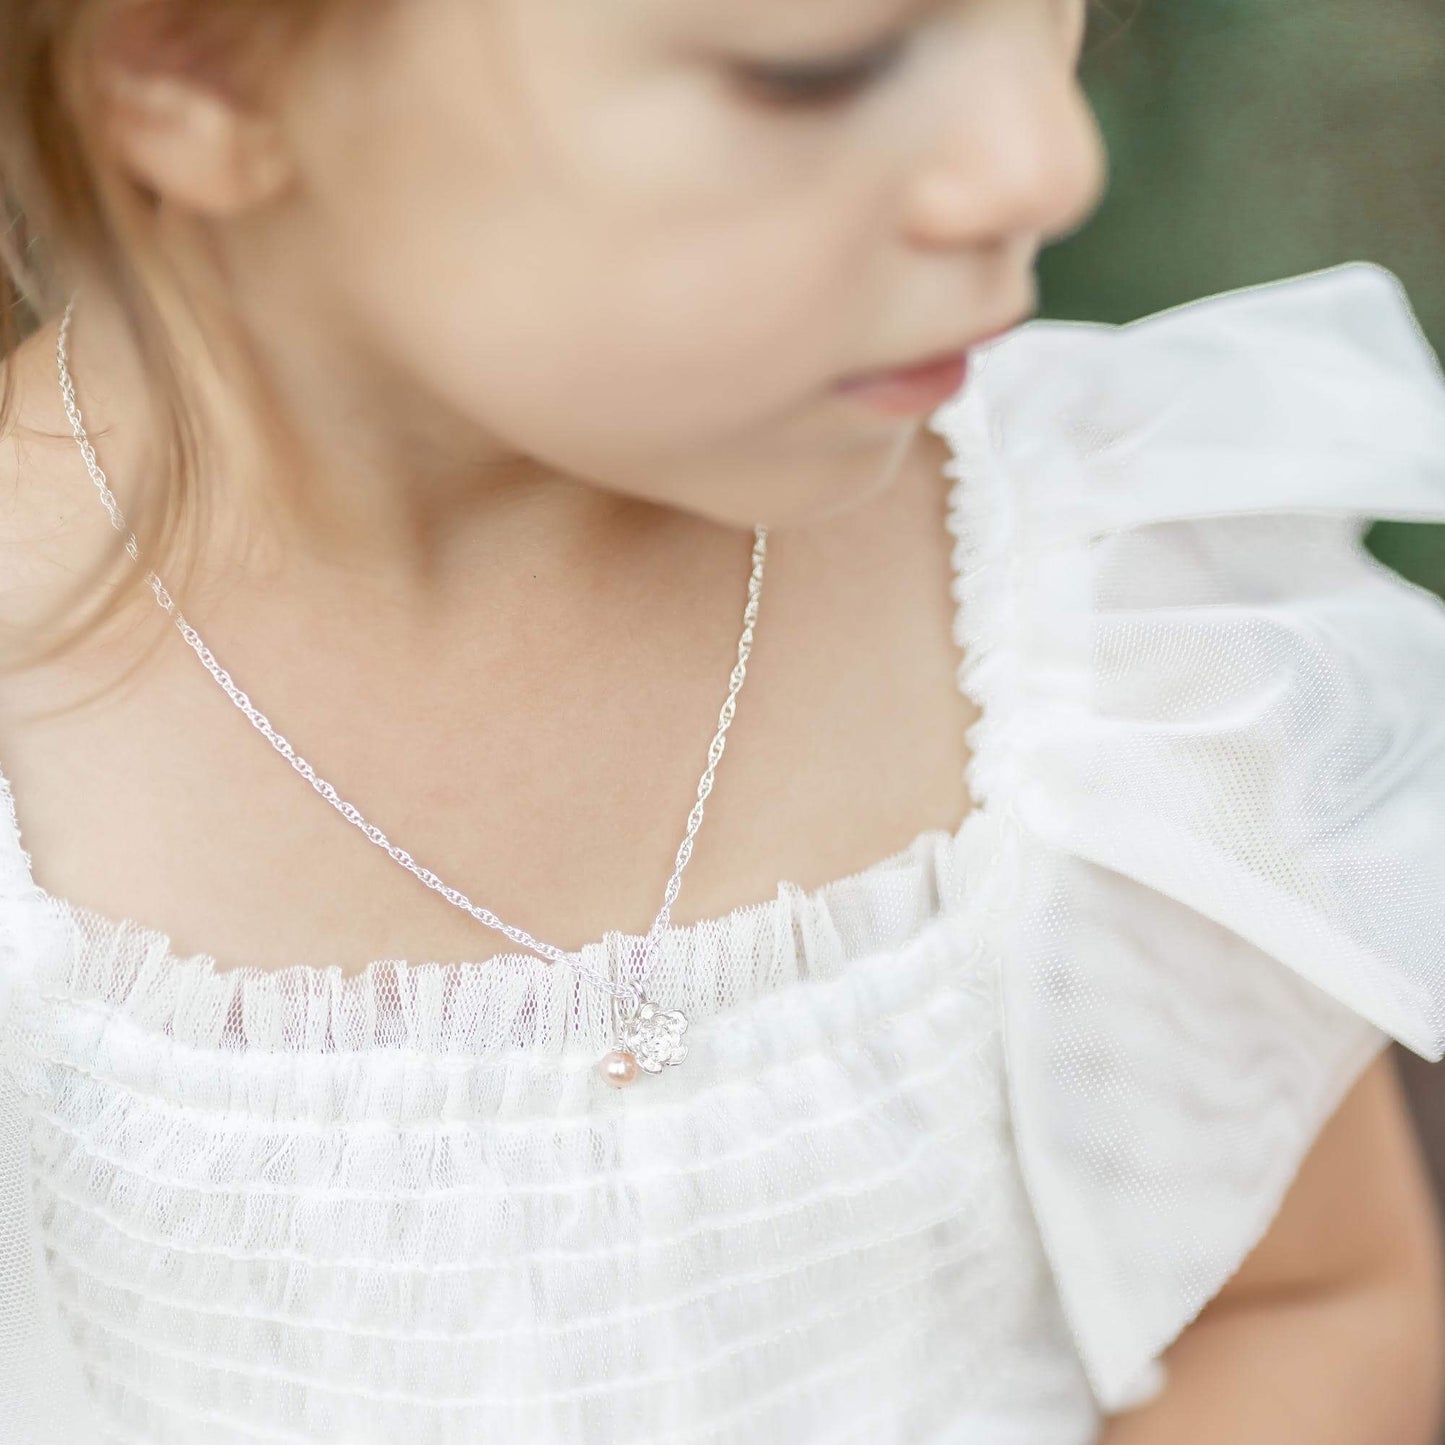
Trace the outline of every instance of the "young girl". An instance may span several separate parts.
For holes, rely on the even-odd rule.
[[[1393,275],[1359,262],[1217,296],[1121,327],[1031,319],[1038,250],[1084,223],[1105,185],[1100,138],[1077,81],[1084,0],[591,0],[0,0],[0,168],[16,214],[7,245],[29,318],[6,349],[0,737],[0,1438],[4,1445],[806,1441],[813,1445],[1426,1445],[1438,1421],[1444,1311],[1434,1210],[1386,1045],[1445,1054],[1445,603],[1373,560],[1360,538],[1371,517],[1445,520],[1445,380]]]

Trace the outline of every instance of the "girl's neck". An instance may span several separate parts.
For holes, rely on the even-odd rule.
[[[343,570],[356,585],[371,584],[421,605],[481,570],[497,585],[512,576],[586,576],[615,565],[631,539],[663,540],[670,532],[726,531],[662,505],[609,492],[526,457],[505,454],[462,419],[420,399],[403,378],[378,376],[328,327],[266,330],[266,355],[246,355],[222,336],[199,336],[177,316],[172,319],[182,374],[193,388],[202,427],[197,495],[204,512],[198,575],[302,566]],[[148,473],[147,439],[154,431],[143,368],[118,311],[102,293],[86,291],[77,299],[69,340],[70,364],[86,425],[109,483],[127,516],[140,498],[137,480]],[[52,388],[57,429],[69,432],[56,383]],[[257,374],[267,377],[266,390],[250,392],[243,379]],[[91,482],[77,464],[77,477],[88,490]]]

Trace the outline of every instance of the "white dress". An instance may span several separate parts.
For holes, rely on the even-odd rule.
[[[1391,272],[1353,263],[1215,296],[1122,326],[1034,319],[984,349],[969,381],[928,423],[949,439],[959,683],[983,710],[967,739],[976,812],[852,876],[669,931],[652,992],[692,1017],[686,1063],[613,1091],[593,1071],[608,1042],[604,995],[532,954],[472,965],[375,962],[360,976],[304,966],[277,973],[173,956],[164,936],[67,905],[33,883],[6,789],[0,815],[0,1439],[7,1445],[361,1445],[794,1442],[836,1445],[1087,1445],[1107,1414],[1151,1397],[1167,1379],[1160,1357],[1266,1230],[1307,1149],[1347,1088],[1391,1037],[1433,1061],[1445,1046],[1445,603],[1373,560],[1359,540],[1371,517],[1445,521],[1445,378]],[[593,967],[617,959],[613,933],[582,950]]]

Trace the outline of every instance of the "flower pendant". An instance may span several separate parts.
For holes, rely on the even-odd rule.
[[[660,1009],[656,1004],[644,997],[623,1022],[621,1035],[623,1046],[636,1057],[640,1067],[647,1073],[659,1073],[664,1065],[676,1065],[685,1058],[689,1048],[681,1042],[681,1036],[688,1026],[688,1020],[680,1011]]]
[[[677,1065],[687,1056],[688,1048],[680,1039],[689,1021],[679,1010],[663,1010],[643,995],[623,1020],[619,1032],[620,1046],[605,1056],[599,1067],[608,1082],[618,1086],[632,1082],[638,1069],[651,1074],[660,1073],[664,1065]]]

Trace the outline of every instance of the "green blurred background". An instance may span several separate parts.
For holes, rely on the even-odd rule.
[[[1121,322],[1211,293],[1358,259],[1380,262],[1398,275],[1436,352],[1445,355],[1445,0],[1099,0],[1093,11],[1081,74],[1110,148],[1110,189],[1093,220],[1040,258],[1041,315]],[[1365,539],[1370,551],[1412,579],[1445,595],[1445,526],[1376,522]]]
[[[1041,315],[1122,322],[1199,296],[1359,259],[1381,262],[1401,279],[1436,354],[1445,356],[1445,0],[1102,0],[1093,17],[1081,74],[1111,150],[1110,189],[1097,213],[1079,232],[1045,251],[1040,263]],[[1440,1201],[1445,1204],[1445,1064],[1435,1064],[1392,1044]],[[1445,596],[1445,526],[1376,522],[1365,538],[1371,552],[1408,577]]]

